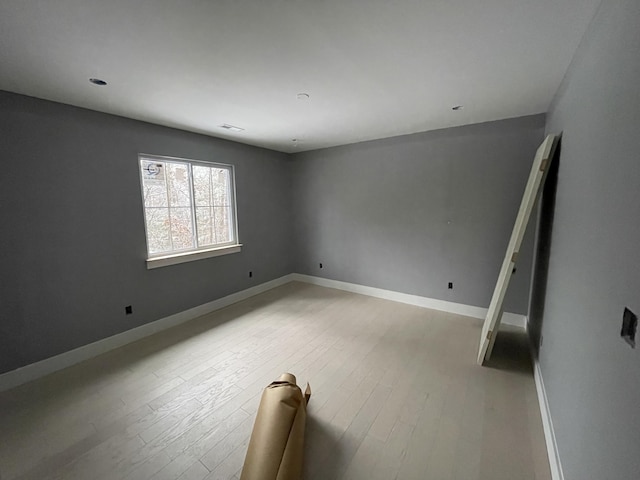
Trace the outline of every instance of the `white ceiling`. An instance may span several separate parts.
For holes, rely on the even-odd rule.
[[[447,127],[545,112],[570,62],[574,52],[600,0],[122,0],[3,0],[0,4],[0,85],[1,89],[283,151],[294,152]],[[234,134],[218,127],[226,122],[246,130]],[[101,87],[88,83],[89,76],[104,79],[109,85]],[[297,93],[309,93],[309,101],[297,100]],[[464,104],[464,109],[455,113],[450,107]]]

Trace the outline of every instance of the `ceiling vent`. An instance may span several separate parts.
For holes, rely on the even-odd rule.
[[[244,130],[244,129],[239,127],[228,124],[223,124],[218,127],[231,131],[236,132],[240,132]]]

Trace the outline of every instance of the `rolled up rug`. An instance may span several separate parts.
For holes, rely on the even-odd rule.
[[[302,472],[304,436],[306,417],[306,408],[311,392],[308,383],[304,395],[297,385],[295,376],[286,372],[264,389],[249,444],[240,480],[300,480]]]

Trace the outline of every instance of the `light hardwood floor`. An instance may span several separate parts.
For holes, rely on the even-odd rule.
[[[27,479],[236,479],[240,472],[262,389],[282,372],[292,371],[301,383],[310,382],[312,389],[306,436],[305,479],[310,480],[353,479],[381,479],[550,480],[539,409],[524,334],[512,329],[499,334],[490,368],[475,365],[481,321],[302,283],[292,283],[15,389],[0,394],[0,480]]]

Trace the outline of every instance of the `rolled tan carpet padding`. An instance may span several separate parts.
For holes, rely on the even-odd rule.
[[[240,480],[300,480],[302,472],[304,433],[306,417],[306,406],[311,394],[309,385],[307,385],[304,395],[297,385],[295,375],[286,372],[264,389],[249,444]]]

